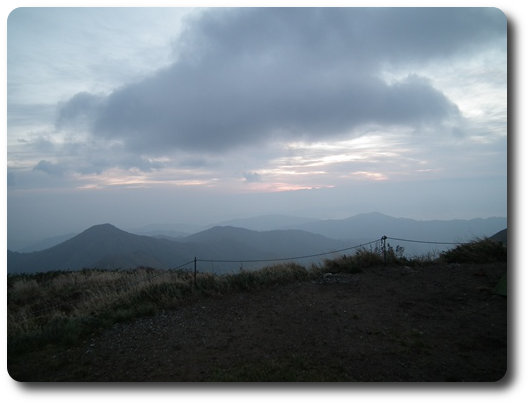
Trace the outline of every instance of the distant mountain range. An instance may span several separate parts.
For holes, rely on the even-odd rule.
[[[224,260],[240,259],[241,261],[262,258],[266,259],[290,257],[308,255],[347,247],[345,242],[324,237],[320,235],[300,230],[290,230],[256,231],[228,226],[218,226],[182,239],[182,242],[199,244],[209,249],[212,258],[216,258]]]
[[[13,273],[30,272],[39,272],[53,270],[76,270],[84,268],[101,268],[105,269],[144,266],[163,268],[179,265],[185,257],[189,257],[189,252],[195,250],[196,246],[188,244],[175,244],[168,240],[136,235],[121,230],[109,224],[94,226],[74,237],[53,247],[40,251],[29,253],[20,253],[8,251],[8,272]]]
[[[174,268],[198,257],[203,260],[238,260],[234,263],[218,262],[201,262],[199,270],[219,273],[237,270],[241,266],[247,268],[263,266],[267,262],[255,263],[245,262],[256,259],[270,259],[310,255],[340,249],[378,239],[382,236],[420,241],[455,242],[465,242],[475,238],[490,236],[507,228],[507,218],[437,221],[422,221],[392,217],[378,213],[356,215],[342,220],[310,220],[306,223],[307,218],[279,216],[266,216],[235,220],[227,222],[241,226],[217,226],[189,235],[174,229],[170,235],[147,236],[126,232],[108,224],[94,226],[63,242],[43,250],[26,253],[8,251],[8,273],[29,273],[56,270],[76,270],[84,268],[112,269],[145,266],[164,269]],[[405,254],[419,255],[436,250],[440,251],[452,247],[445,245],[422,244],[396,240],[388,240],[392,246],[399,245],[405,247]],[[148,231],[159,233],[156,226]],[[284,229],[266,230],[271,227]],[[259,228],[259,231],[245,228]]]
[[[213,262],[201,263],[200,270],[220,273],[237,270],[244,264],[245,268],[262,267],[263,263],[250,264],[244,261],[258,259],[271,259],[307,255],[345,247],[345,243],[299,230],[289,231],[284,230],[261,232],[232,227],[216,227],[175,241],[163,238],[136,235],[119,229],[109,224],[92,226],[80,234],[53,247],[37,252],[21,253],[8,250],[7,261],[8,273],[30,273],[57,270],[77,270],[85,268],[113,269],[122,268],[133,268],[144,266],[162,269],[171,269],[193,260],[196,256],[204,260],[221,260],[221,262]],[[228,260],[237,260],[238,262],[224,263]]]
[[[276,229],[298,229],[317,234],[333,239],[346,241],[349,245],[354,245],[377,239],[385,235],[396,238],[434,242],[451,242],[460,243],[478,238],[487,237],[507,227],[507,219],[502,217],[480,218],[468,220],[416,220],[405,218],[398,218],[375,212],[356,215],[345,219],[319,220],[307,220],[307,218],[279,216],[264,216],[234,220],[226,223],[253,230],[265,230],[272,226]],[[410,256],[423,255],[429,253],[442,251],[452,247],[451,245],[441,244],[421,244],[402,241],[388,240],[392,246],[400,245],[405,248],[405,253]]]
[[[406,239],[446,241],[453,242],[464,242],[477,237],[486,237],[507,227],[507,219],[499,217],[485,218],[479,218],[468,220],[416,220],[404,218],[397,218],[379,213],[361,214],[340,220],[322,220],[304,224],[296,228],[320,234],[328,237],[346,240],[362,240],[375,238],[385,235]]]
[[[213,226],[230,226],[259,231],[265,231],[289,229],[299,229],[303,225],[317,221],[316,219],[312,218],[292,216],[282,215],[262,215],[256,217],[233,219],[228,221],[224,221],[216,224]]]

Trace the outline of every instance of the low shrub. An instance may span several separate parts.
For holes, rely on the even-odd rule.
[[[492,240],[488,238],[484,238],[459,245],[448,251],[441,253],[440,258],[443,261],[449,263],[479,263],[502,262],[507,262],[507,248],[500,242]]]
[[[380,252],[376,249],[360,249],[353,255],[343,255],[337,258],[329,259],[324,260],[323,267],[325,272],[338,273],[336,272],[351,273],[358,273],[362,271],[362,269],[370,267],[384,264],[383,258]]]

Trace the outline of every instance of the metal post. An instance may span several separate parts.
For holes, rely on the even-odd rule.
[[[194,257],[194,272],[193,285],[195,289],[196,286],[196,282],[197,266],[197,257]]]
[[[386,246],[386,241],[387,237],[388,236],[384,235],[383,236],[381,239],[383,243],[383,253],[384,265],[385,267],[387,263]]]

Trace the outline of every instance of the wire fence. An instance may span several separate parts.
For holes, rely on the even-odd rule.
[[[127,280],[120,280],[114,284],[114,288],[121,288],[125,291],[146,283],[150,283],[155,279],[165,274],[180,270],[183,270],[189,273],[193,272],[193,286],[196,286],[196,279],[198,270],[197,263],[265,263],[275,262],[276,263],[322,257],[344,252],[361,249],[367,246],[372,246],[375,244],[383,255],[386,264],[386,255],[387,249],[386,244],[386,240],[400,241],[404,242],[425,244],[448,245],[459,245],[463,242],[445,242],[418,240],[390,237],[385,235],[378,239],[348,247],[329,251],[303,255],[286,257],[266,258],[244,259],[217,259],[196,257],[166,271],[155,272],[135,281]],[[39,315],[51,312],[53,310],[60,309],[65,303],[44,305],[38,309],[28,312],[33,315]]]
[[[360,249],[366,246],[380,243],[380,248],[384,259],[384,263],[386,264],[387,258],[387,251],[386,240],[414,243],[438,245],[458,245],[463,242],[445,242],[407,239],[403,238],[389,237],[384,234],[381,238],[357,245],[339,249],[311,254],[287,257],[267,258],[243,259],[216,259],[195,257],[195,258],[175,268],[175,270],[184,268],[193,264],[193,278],[194,286],[196,283],[196,278],[198,270],[197,263],[240,263],[241,265],[244,263],[262,263],[273,262],[277,263],[281,262],[307,259],[332,255],[333,254]]]
[[[369,245],[373,245],[379,243],[383,253],[386,253],[386,240],[400,241],[404,242],[425,244],[442,245],[457,245],[463,242],[444,242],[434,241],[416,240],[384,236],[383,237],[364,243],[339,249],[311,254],[287,257],[267,258],[245,259],[216,259],[195,257],[195,258],[176,268],[177,269],[185,267],[194,264],[194,271],[197,271],[197,263],[203,262],[204,263],[255,263],[278,262],[290,261],[327,256],[338,253],[359,249]]]
[[[463,242],[446,242],[434,241],[418,240],[390,237],[385,235],[380,238],[360,244],[339,249],[311,254],[287,257],[265,258],[243,259],[220,259],[204,258],[196,257],[176,267],[172,268],[172,270],[178,270],[189,267],[193,264],[193,278],[194,286],[196,283],[196,278],[198,270],[197,263],[238,263],[242,265],[244,263],[269,263],[273,262],[278,263],[288,261],[293,261],[313,258],[327,256],[348,251],[360,249],[370,245],[372,246],[379,243],[381,252],[383,254],[385,265],[387,251],[386,240],[400,241],[402,242],[426,244],[441,245],[457,245]]]
[[[246,263],[269,262],[277,262],[297,260],[322,256],[338,253],[360,248],[365,246],[379,242],[379,239],[377,239],[372,241],[357,245],[341,249],[318,253],[299,256],[277,258],[255,259],[235,260],[237,259],[203,259],[197,258],[197,262],[218,263]]]
[[[407,239],[388,237],[386,238],[390,240],[409,242],[414,243],[428,244],[445,245],[457,245],[462,243],[460,242],[445,242],[427,241],[413,240]]]

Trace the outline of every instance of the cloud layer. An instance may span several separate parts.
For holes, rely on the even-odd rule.
[[[247,145],[258,145],[272,139],[326,139],[340,137],[363,125],[371,124],[416,127],[432,127],[457,121],[461,118],[457,106],[427,80],[413,74],[393,83],[382,80],[382,68],[446,60],[489,44],[505,34],[505,21],[499,18],[497,9],[275,9],[215,10],[203,13],[191,21],[175,46],[177,62],[143,80],[122,87],[105,96],[80,92],[61,106],[57,120],[57,128],[85,128],[97,139],[119,141],[129,152],[162,155],[170,150],[216,153]]]

